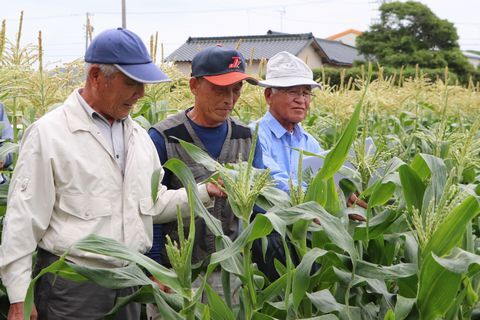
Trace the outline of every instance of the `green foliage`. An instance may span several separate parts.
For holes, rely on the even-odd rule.
[[[328,68],[317,70],[314,75],[324,83],[315,93],[310,112],[303,126],[327,148],[332,150],[325,159],[325,165],[318,174],[300,177],[310,185],[305,192],[300,188],[296,198],[270,186],[268,171],[258,171],[251,167],[251,161],[221,166],[196,147],[182,142],[191,157],[213,171],[220,170],[231,205],[244,224],[241,234],[233,241],[223,234],[220,220],[212,216],[200,201],[194,178],[186,165],[178,159],[171,159],[163,166],[175,174],[189,190],[190,212],[203,220],[216,238],[216,251],[205,263],[207,267],[199,290],[191,291],[191,280],[196,274],[190,260],[194,229],[190,229],[189,238],[168,245],[171,259],[175,261],[172,271],[112,240],[91,236],[76,244],[75,249],[119,258],[131,262],[126,267],[114,269],[95,269],[69,264],[63,258],[43,271],[78,281],[89,279],[107,287],[119,287],[137,284],[142,287],[131,296],[120,299],[106,318],[110,320],[121,306],[132,301],[156,303],[164,319],[428,319],[432,318],[461,319],[474,318],[479,315],[480,269],[479,246],[480,229],[478,195],[480,188],[480,119],[480,85],[472,81],[458,86],[458,77],[444,68],[430,69],[416,68],[375,67],[367,92],[368,71],[362,66],[346,70]],[[16,130],[14,143],[3,144],[0,155],[17,151],[22,131],[36,119],[62,101],[70,91],[81,83],[82,67],[79,62],[48,72],[32,67],[41,60],[40,46],[21,48],[4,39],[4,29],[0,29],[0,99],[6,103],[8,113]],[[132,116],[146,129],[171,114],[189,107],[192,101],[187,78],[172,66],[162,66],[174,81],[167,84],[147,86],[145,98],[140,101]],[[251,242],[257,239],[264,239],[273,229],[279,234],[287,256],[287,263],[274,262],[280,277],[271,283],[251,262]],[[233,113],[246,122],[259,118],[267,110],[261,88],[246,85]],[[240,305],[234,305],[227,299],[223,301],[208,284],[208,279],[215,268],[240,282]],[[344,173],[341,190],[357,190],[368,203],[367,211],[357,207],[347,208],[343,194],[331,178],[338,172]],[[414,10],[397,22],[391,13],[388,18],[390,28],[416,23],[416,10],[428,21],[434,20],[422,9],[409,3]],[[173,294],[164,294],[140,269],[147,269],[162,282],[171,287]],[[8,183],[0,186],[0,220],[5,212]],[[5,316],[8,303],[4,288],[0,286],[0,317]],[[374,155],[365,154],[365,139],[372,136],[377,148]],[[253,202],[266,209],[266,214],[250,219]],[[350,222],[347,217],[352,212],[367,215],[368,222]],[[152,200],[156,200],[159,183],[159,172],[152,177]],[[442,23],[441,36],[451,34],[449,23]],[[295,266],[290,256],[290,249],[299,256],[299,264]],[[31,308],[34,280],[31,285],[26,307]],[[426,56],[421,59],[431,59],[436,63],[447,56]],[[345,159],[353,164],[354,168],[341,167]],[[202,294],[208,295],[209,305],[201,303]],[[414,43],[405,37],[403,44],[413,47]],[[455,41],[441,45],[455,47]],[[318,218],[321,224],[311,223]]]
[[[372,25],[369,31],[365,32],[357,38],[357,47],[360,53],[364,54],[371,60],[375,60],[383,65],[397,67],[419,65],[423,68],[443,68],[447,66],[464,79],[468,79],[468,74],[472,73],[473,69],[459,49],[457,32],[453,24],[446,20],[438,18],[426,5],[413,1],[401,2],[397,1],[385,3],[380,6],[380,22]]]
[[[414,80],[412,79],[422,78],[432,82],[439,80],[445,80],[445,68],[428,68],[404,67],[400,68],[388,66],[382,67],[375,66],[372,75],[372,80],[385,80],[400,86],[408,79]],[[314,78],[318,80],[323,84],[336,88],[336,90],[344,89],[345,90],[350,90],[355,87],[355,81],[366,78],[366,72],[364,66],[360,65],[351,68],[343,69],[328,67],[324,67],[313,70],[314,74]],[[455,72],[449,71],[448,76],[448,84],[454,84],[460,80]]]

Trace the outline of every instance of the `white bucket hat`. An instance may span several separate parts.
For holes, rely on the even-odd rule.
[[[309,85],[313,88],[321,86],[313,80],[313,72],[301,59],[285,51],[282,51],[270,58],[267,64],[266,75],[266,80],[258,82],[261,87],[287,87],[303,85]]]

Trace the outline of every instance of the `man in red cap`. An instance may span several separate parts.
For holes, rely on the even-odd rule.
[[[198,182],[203,181],[213,174],[200,164],[196,163],[184,150],[173,136],[193,143],[208,153],[214,159],[221,163],[237,163],[240,153],[243,161],[247,160],[252,144],[252,137],[251,130],[246,126],[231,118],[230,115],[240,95],[244,80],[252,84],[258,84],[256,80],[245,73],[245,61],[241,53],[236,50],[217,46],[205,48],[195,56],[192,62],[192,76],[189,83],[191,91],[195,97],[194,106],[178,113],[160,122],[150,129],[149,133],[156,147],[162,163],[171,158],[178,158],[184,161],[189,166]],[[203,219],[197,218],[195,222],[196,229],[193,253],[193,263],[200,262],[207,256],[215,251],[215,236],[208,229]],[[162,245],[164,241],[164,236],[168,235],[178,243],[177,222],[158,225],[154,225],[154,244],[149,256],[164,265],[170,266],[165,250]],[[234,239],[239,233],[238,221],[230,208],[226,199],[216,197],[210,212],[222,222],[224,234]],[[164,185],[171,189],[177,189],[181,187],[181,182],[175,177],[167,172],[163,181]],[[258,168],[264,168],[259,147],[255,153],[254,166]],[[217,291],[222,294],[219,277],[215,284]],[[185,234],[188,235],[189,224],[185,223]]]

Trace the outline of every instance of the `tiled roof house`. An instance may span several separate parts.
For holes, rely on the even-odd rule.
[[[352,66],[353,61],[361,59],[355,48],[336,41],[321,39],[314,37],[312,33],[296,34],[290,34],[268,31],[266,35],[235,36],[215,37],[191,37],[182,45],[168,56],[165,60],[169,62],[174,62],[181,71],[189,76],[191,68],[190,65],[193,58],[197,52],[201,51],[204,47],[220,44],[226,47],[236,48],[242,53],[249,64],[247,71],[253,74],[258,73],[260,61],[267,60],[280,51],[288,51],[303,60],[313,69],[323,66],[346,67]]]
[[[328,40],[336,41],[355,47],[356,45],[356,39],[360,34],[361,36],[362,32],[354,29],[349,29],[344,31],[326,38]]]

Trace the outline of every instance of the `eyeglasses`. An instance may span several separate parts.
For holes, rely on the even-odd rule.
[[[308,100],[309,100],[316,96],[309,91],[305,90],[297,90],[289,88],[278,88],[276,89],[285,92],[287,95],[288,96],[293,99],[303,97]]]

